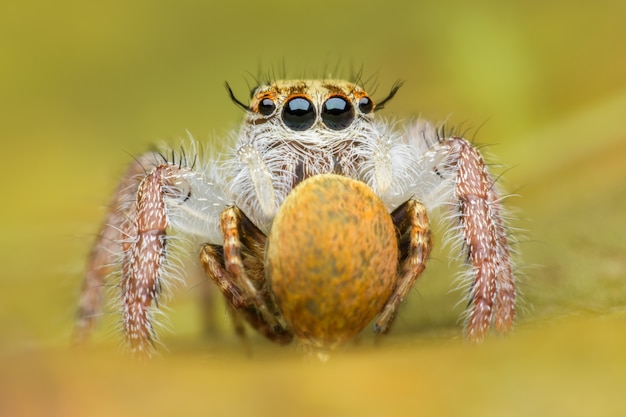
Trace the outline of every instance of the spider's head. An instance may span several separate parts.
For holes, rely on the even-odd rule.
[[[296,132],[315,131],[319,133],[323,131],[338,132],[351,128],[358,128],[358,123],[369,123],[375,111],[382,109],[387,102],[394,97],[401,84],[395,84],[388,96],[376,104],[363,88],[351,82],[340,80],[279,80],[266,85],[262,85],[253,90],[251,102],[247,105],[237,99],[227,83],[226,86],[233,101],[247,112],[246,122],[255,125],[270,123],[277,127],[281,127],[288,131]]]

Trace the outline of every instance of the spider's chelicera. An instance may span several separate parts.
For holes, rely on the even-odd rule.
[[[468,289],[467,338],[476,341],[482,340],[492,325],[500,332],[508,331],[514,322],[516,289],[512,267],[510,242],[497,189],[478,150],[463,137],[450,136],[422,121],[409,121],[402,127],[378,117],[377,112],[397,92],[397,86],[378,105],[358,84],[337,80],[275,81],[255,89],[250,104],[242,103],[228,90],[235,103],[246,110],[244,122],[235,136],[230,157],[202,158],[194,141],[177,159],[170,160],[155,152],[142,155],[131,164],[115,194],[104,225],[90,256],[80,302],[77,338],[85,339],[102,310],[103,288],[117,276],[124,337],[133,352],[151,354],[157,335],[153,327],[161,296],[184,269],[171,256],[186,250],[200,259],[201,266],[227,300],[237,329],[242,332],[242,319],[270,340],[283,344],[295,339],[319,349],[332,348],[353,337],[373,320],[375,333],[388,333],[403,300],[424,269],[432,246],[429,216],[440,208],[449,225],[449,236],[464,251],[468,266],[465,276]]]

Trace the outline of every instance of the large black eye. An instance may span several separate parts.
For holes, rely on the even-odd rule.
[[[269,98],[263,98],[259,103],[258,107],[258,111],[264,116],[269,116],[274,112],[276,107],[274,101]]]
[[[358,103],[359,109],[362,113],[366,114],[370,113],[373,109],[373,103],[369,97],[365,96],[361,98],[360,98]]]
[[[353,107],[349,101],[342,97],[330,97],[324,104],[322,110],[322,120],[327,127],[333,130],[341,130],[347,128],[351,124],[354,119],[354,111]]]
[[[313,105],[308,99],[301,97],[294,97],[286,102],[284,106],[282,115],[285,125],[293,130],[300,131],[306,130],[312,126],[316,117]]]

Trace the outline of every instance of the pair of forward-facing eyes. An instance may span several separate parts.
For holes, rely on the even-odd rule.
[[[303,131],[309,129],[315,122],[317,118],[317,110],[311,100],[305,96],[296,95],[289,98],[282,104],[282,110],[280,116],[285,126],[295,131]],[[332,130],[342,130],[348,128],[355,119],[357,110],[351,101],[347,98],[339,95],[335,95],[326,99],[319,110],[321,120],[325,126]],[[275,101],[268,97],[260,99],[257,109],[260,114],[266,118],[274,117],[277,112],[277,105]],[[360,113],[365,114],[371,113],[374,109],[374,105],[371,99],[366,96],[362,96],[356,104]]]

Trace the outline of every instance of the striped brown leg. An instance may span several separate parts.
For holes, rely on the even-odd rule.
[[[418,200],[410,199],[392,213],[392,217],[398,231],[400,246],[400,266],[396,284],[392,293],[374,325],[374,332],[383,334],[388,333],[395,319],[398,308],[419,276],[423,271],[432,247],[431,233],[426,209]],[[408,231],[408,236],[403,235]]]
[[[123,232],[124,225],[129,219],[129,215],[133,208],[139,186],[148,171],[154,167],[156,159],[154,154],[148,153],[136,159],[129,167],[115,193],[110,205],[109,210],[95,244],[89,256],[79,302],[79,308],[74,337],[75,343],[82,343],[88,338],[102,312],[103,297],[106,286],[110,285],[108,281],[115,272],[122,252],[121,242],[127,239]]]
[[[207,274],[217,285],[231,306],[244,317],[251,326],[269,339],[280,344],[287,344],[292,340],[293,336],[289,329],[284,325],[271,294],[265,283],[263,264],[265,237],[245,216],[237,207],[230,207],[223,212],[221,218],[221,226],[224,237],[224,246],[210,245],[204,245],[200,254],[200,260]]]
[[[516,293],[510,253],[510,245],[501,211],[500,197],[495,190],[494,183],[487,171],[482,156],[469,142],[460,138],[451,138],[441,144],[449,148],[452,159],[447,167],[456,172],[455,194],[459,209],[459,215],[463,240],[467,249],[468,259],[472,268],[470,302],[471,307],[466,327],[468,339],[472,341],[482,340],[493,322],[498,331],[505,332],[511,328],[515,317],[515,301]]]
[[[132,352],[144,355],[150,355],[155,339],[154,323],[152,307],[153,301],[158,307],[158,297],[161,291],[163,275],[163,264],[165,256],[166,234],[168,223],[164,196],[174,189],[181,167],[175,165],[163,164],[154,168],[144,179],[139,186],[135,203],[129,214],[128,221],[123,224],[122,259],[122,278],[121,283],[123,327],[125,338]]]

